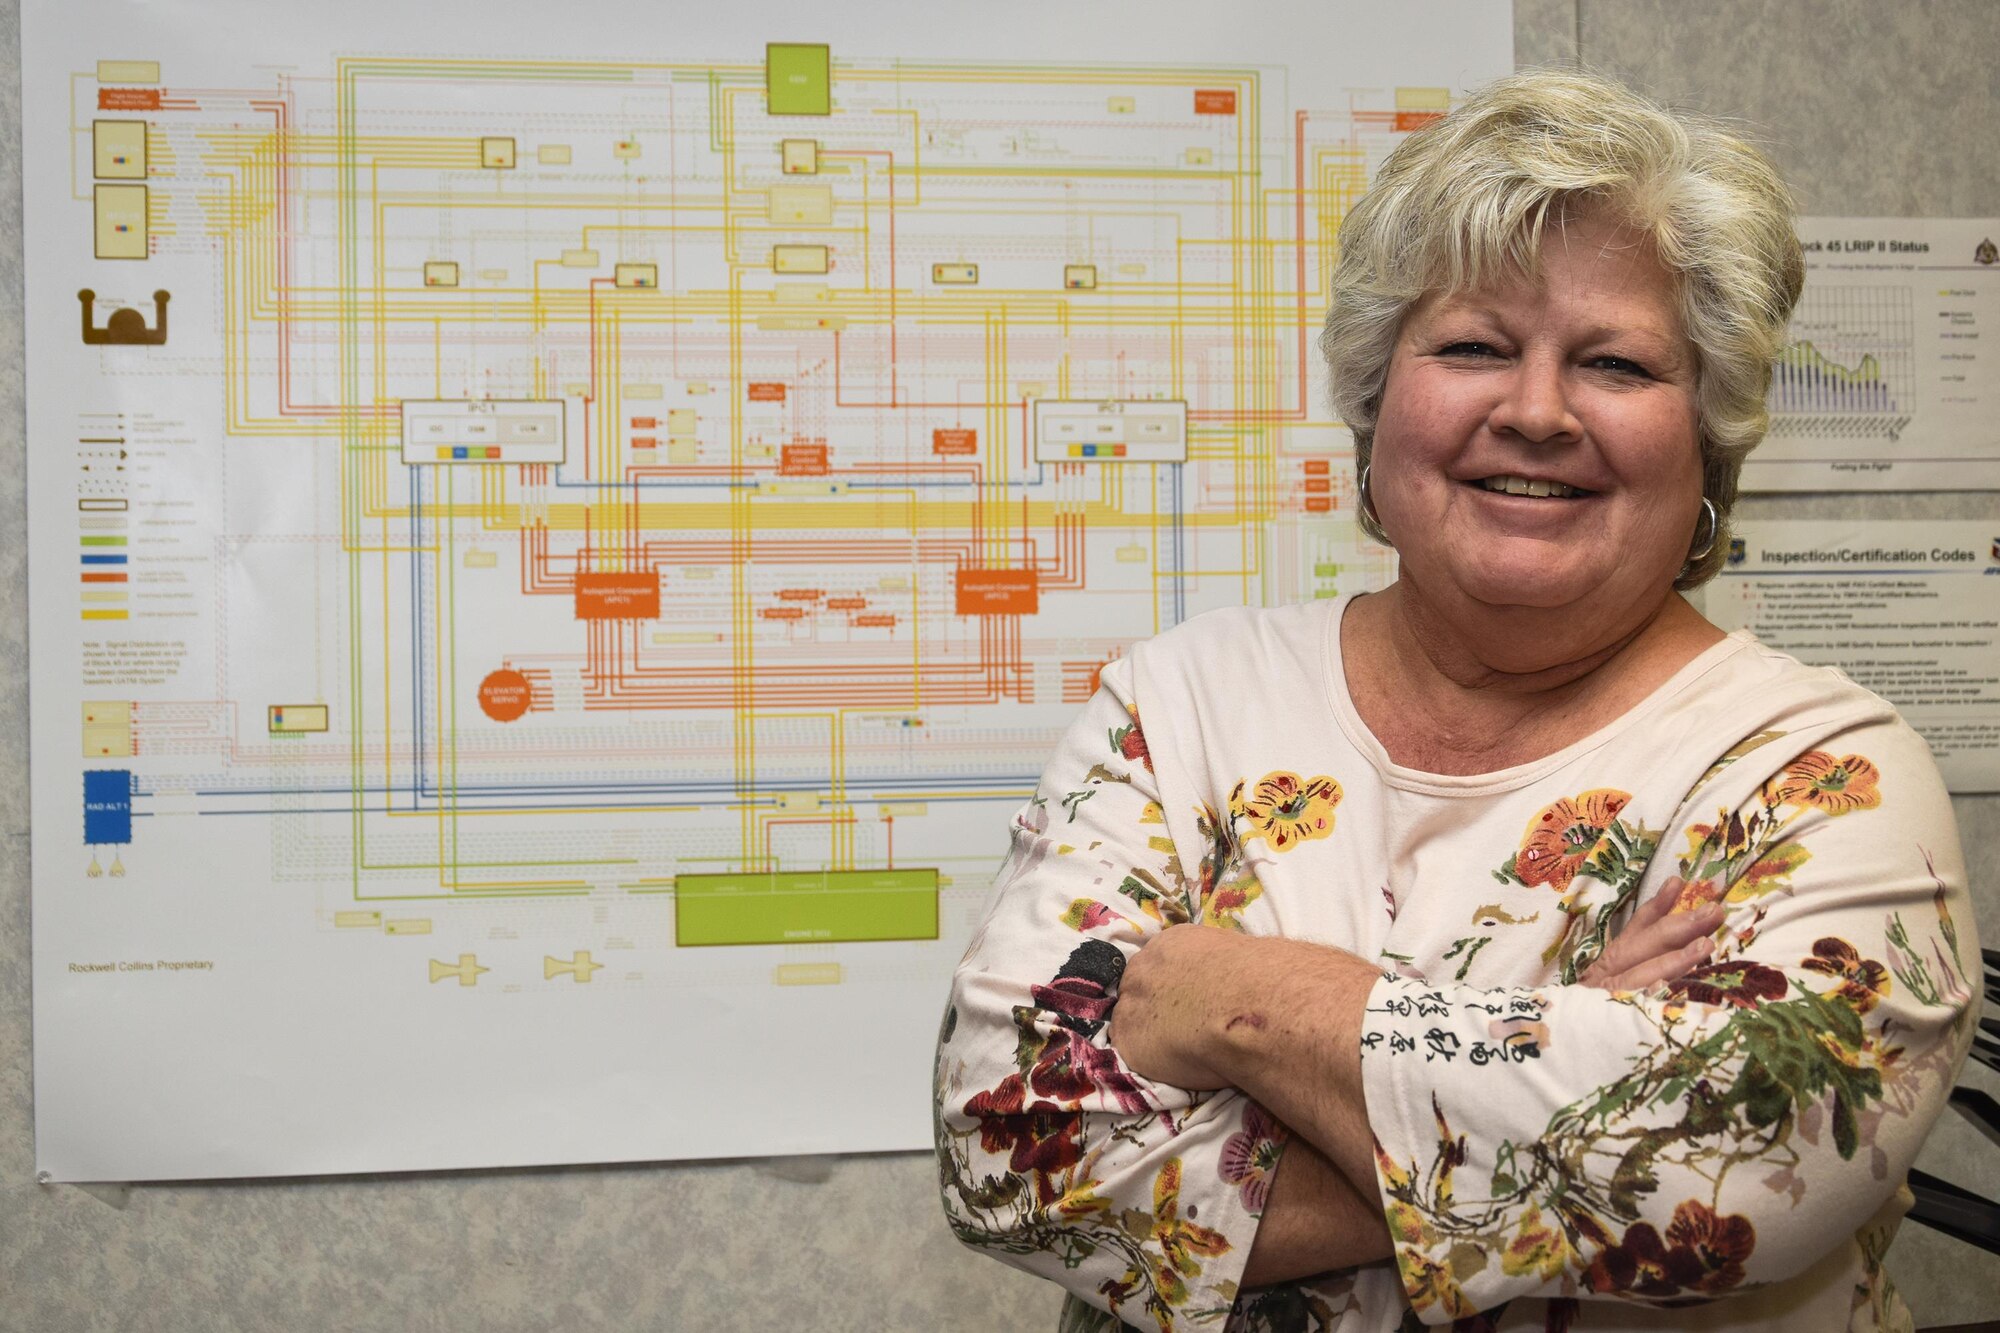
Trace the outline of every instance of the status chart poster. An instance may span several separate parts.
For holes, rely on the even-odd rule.
[[[1748,628],[1763,642],[1813,665],[1837,667],[1859,684],[1889,700],[1928,744],[1951,791],[1965,793],[2000,791],[2000,521],[1934,520],[1752,521],[1739,524],[1722,575],[1701,590],[1706,615],[1724,629]]]
[[[1388,151],[1512,61],[1508,7],[1486,3],[1206,5],[1183,1],[829,6],[782,0],[716,6],[355,3],[288,7],[29,0],[23,5],[33,649],[35,1055],[39,1162],[48,1179],[181,1178],[926,1147],[931,1057],[946,985],[1045,758],[1111,658],[1207,608],[1308,599],[1384,583],[1394,558],[1355,532],[1349,436],[1327,415],[1313,350],[1338,223]]]
[[[1769,392],[1770,433],[1745,464],[1741,485],[1755,491],[2000,489],[2000,298],[2000,219],[1806,218],[1799,223],[1807,270],[1804,290]]]

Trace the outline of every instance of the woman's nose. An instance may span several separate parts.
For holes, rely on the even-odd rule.
[[[1518,359],[1502,385],[1502,393],[1489,415],[1489,425],[1498,432],[1514,434],[1530,442],[1564,442],[1580,437],[1583,428],[1573,409],[1561,357],[1532,350]]]

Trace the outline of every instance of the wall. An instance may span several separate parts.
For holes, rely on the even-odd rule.
[[[671,1329],[968,1330],[1054,1329],[1055,1289],[958,1250],[941,1223],[928,1158],[914,1155],[185,1185],[46,1187],[34,1183],[30,1035],[25,546],[18,539],[0,547],[0,823],[8,853],[0,859],[0,1330],[228,1330],[650,1328]],[[2000,11],[1985,0],[1936,0],[1894,7],[1858,0],[1518,0],[1515,37],[1520,64],[1581,59],[1682,104],[1742,117],[1760,129],[1812,213],[2000,215]],[[1906,1228],[1890,1259],[1922,1326],[1989,1317],[2000,1261],[1923,1229]],[[21,310],[18,28],[15,0],[5,0],[0,22],[0,309]],[[1754,497],[1742,506],[1747,517],[1996,517],[2000,496]],[[16,315],[0,324],[0,522],[25,531],[21,323]],[[2000,796],[1958,799],[1984,939],[2000,944]],[[2000,1195],[2000,1150],[1948,1113],[1922,1164],[1991,1195]],[[2000,1077],[1967,1078],[2000,1094]]]

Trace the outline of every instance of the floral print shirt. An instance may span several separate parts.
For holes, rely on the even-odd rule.
[[[936,1061],[937,1148],[944,1207],[960,1239],[1065,1286],[1064,1329],[1257,1330],[1542,1329],[1874,1330],[1910,1327],[1879,1259],[1908,1200],[1902,1181],[1971,1044],[1976,945],[1950,804],[1926,747],[1883,702],[1832,671],[1806,667],[1739,634],[1712,647],[1614,724],[1544,759],[1484,776],[1439,776],[1396,766],[1357,717],[1343,685],[1336,601],[1297,608],[1211,612],[1115,660],[1013,826],[1012,851],[954,982]],[[1136,1075],[1105,1040],[1126,958],[1166,925],[1182,922],[1335,944],[1383,965],[1363,1026],[1362,1076],[1394,1260],[1262,1289],[1240,1284],[1287,1131],[1241,1092],[1191,1093]],[[1730,908],[1710,962],[1673,983],[1630,994],[1573,984],[1633,910],[1678,874],[1681,909],[1720,899]]]

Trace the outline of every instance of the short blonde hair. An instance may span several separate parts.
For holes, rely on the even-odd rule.
[[[1331,303],[1320,344],[1331,374],[1334,410],[1355,433],[1357,470],[1368,468],[1388,366],[1408,310],[1429,294],[1467,291],[1514,274],[1537,275],[1543,233],[1573,208],[1607,208],[1651,239],[1660,262],[1678,280],[1681,322],[1697,358],[1696,402],[1705,495],[1715,506],[1718,520],[1710,551],[1684,568],[1675,586],[1688,589],[1712,577],[1727,556],[1729,519],[1744,457],[1767,430],[1766,392],[1805,275],[1792,196],[1770,161],[1756,148],[1709,119],[1673,111],[1601,76],[1576,71],[1535,71],[1504,78],[1475,93],[1438,122],[1413,133],[1387,158],[1371,188],[1341,224]],[[1373,537],[1388,541],[1364,508],[1363,526]]]

